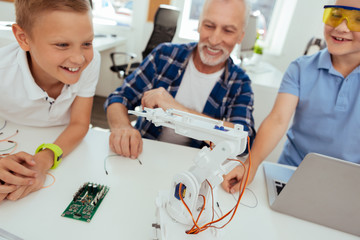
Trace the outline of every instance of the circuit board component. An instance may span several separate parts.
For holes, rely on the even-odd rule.
[[[81,186],[75,194],[72,201],[62,214],[63,217],[65,217],[87,222],[90,222],[95,213],[109,190],[109,186],[101,185],[95,183],[87,182]]]

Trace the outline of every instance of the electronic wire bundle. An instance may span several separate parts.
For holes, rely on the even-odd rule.
[[[239,196],[236,205],[227,213],[221,217],[214,221],[214,201],[212,203],[212,220],[206,224],[200,225],[198,223],[201,215],[204,210],[205,206],[206,200],[205,196],[201,195],[203,199],[204,203],[202,208],[195,222],[193,214],[185,202],[184,199],[186,188],[181,182],[176,186],[175,195],[176,198],[182,201],[182,202],[188,211],[193,221],[193,225],[190,229],[186,231],[186,234],[197,234],[210,228],[221,229],[231,222],[235,214],[240,203],[240,201],[244,193],[248,182],[251,165],[250,137],[247,137],[248,142],[247,147],[248,145],[249,161],[249,166],[247,170],[242,161],[237,159],[228,159],[232,161],[236,161],[240,163],[244,169],[244,173],[239,185]],[[231,218],[225,223],[221,226],[216,226],[215,224],[220,222],[228,216]],[[213,188],[207,179],[206,181],[209,185],[211,192],[212,200],[214,200],[213,191]]]
[[[109,190],[109,187],[89,182],[85,182],[79,189],[75,194],[73,200],[62,214],[63,217],[65,217],[83,221],[90,222],[95,213]]]

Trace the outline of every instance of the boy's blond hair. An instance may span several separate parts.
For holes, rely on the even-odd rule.
[[[25,32],[31,35],[32,28],[37,16],[42,13],[46,11],[54,11],[58,10],[65,11],[72,11],[76,12],[83,13],[87,12],[91,10],[90,1],[88,0],[15,0],[16,22]]]

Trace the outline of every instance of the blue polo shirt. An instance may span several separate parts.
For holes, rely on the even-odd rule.
[[[345,78],[332,66],[331,56],[327,49],[325,49],[311,56],[303,56],[291,63],[286,72],[279,90],[280,93],[289,93],[299,97],[299,100],[294,117],[293,123],[287,134],[288,139],[285,144],[279,163],[298,166],[307,153],[314,152],[338,158],[355,163],[360,163],[360,68],[359,66]]]

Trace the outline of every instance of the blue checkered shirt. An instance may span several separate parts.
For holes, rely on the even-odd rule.
[[[130,110],[140,105],[144,92],[153,89],[161,87],[165,88],[174,98],[178,90],[186,68],[189,58],[196,47],[198,43],[182,44],[175,44],[165,43],[158,46],[146,57],[139,67],[130,75],[125,80],[122,86],[116,89],[107,99],[104,105],[105,111],[110,104],[115,103],[122,103]],[[243,70],[234,64],[230,57],[227,61],[225,71],[215,85],[208,98],[202,113],[211,117],[236,124],[240,124],[244,126],[244,130],[248,131],[252,143],[252,141],[255,136],[254,121],[252,114],[253,110],[253,94],[249,77],[245,74]],[[135,126],[140,132],[143,138],[157,139],[161,132],[162,127],[156,127],[144,118],[139,116]],[[200,147],[204,144],[199,141],[193,140],[190,145],[194,147]]]

